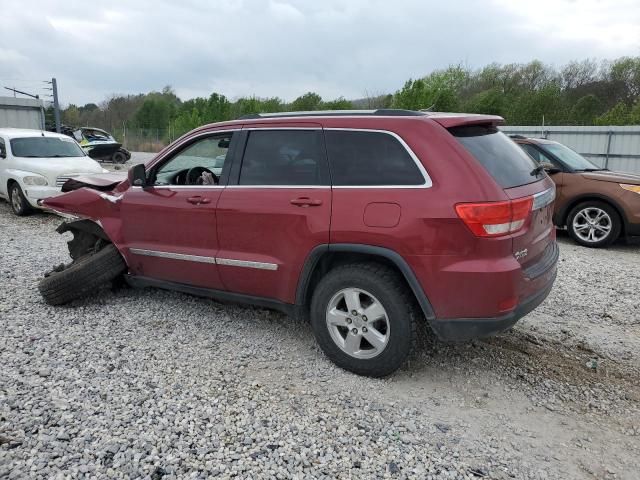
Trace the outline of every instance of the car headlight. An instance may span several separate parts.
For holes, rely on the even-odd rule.
[[[41,186],[45,186],[48,184],[46,178],[42,176],[38,175],[34,175],[32,176],[26,176],[22,179],[24,184],[26,185]]]
[[[624,184],[620,184],[621,187],[626,190],[640,194],[640,185],[634,185]]]

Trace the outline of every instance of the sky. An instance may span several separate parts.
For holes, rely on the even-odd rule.
[[[97,103],[114,94],[138,94],[171,85],[182,100],[217,92],[233,99],[242,96],[279,97],[288,102],[308,91],[316,91],[327,101],[341,96],[352,99],[397,91],[407,79],[420,77],[454,63],[476,68],[492,63],[526,62],[536,59],[555,66],[586,58],[603,59],[640,55],[640,0],[439,0],[158,0],[100,1],[73,0],[0,0],[0,85],[47,95],[45,80],[56,76],[62,105]],[[0,95],[12,94],[0,87]]]

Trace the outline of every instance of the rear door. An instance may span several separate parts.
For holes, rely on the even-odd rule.
[[[306,257],[315,246],[328,243],[331,212],[331,191],[321,125],[306,122],[293,125],[280,124],[256,125],[243,130],[242,162],[234,162],[229,186],[223,191],[217,209],[219,248],[217,263],[224,286],[232,292],[259,297],[276,299],[293,304],[298,279]]]
[[[201,133],[154,166],[149,173],[152,184],[145,188],[131,187],[125,192],[121,202],[122,231],[130,268],[133,274],[166,281],[213,289],[223,289],[215,258],[218,249],[216,207],[228,174],[223,170],[219,183],[198,184],[202,166],[213,173],[221,162],[226,164],[234,154],[237,131]],[[193,181],[187,181],[187,171],[195,168]]]

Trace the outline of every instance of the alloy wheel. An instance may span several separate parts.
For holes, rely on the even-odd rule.
[[[601,208],[593,207],[586,207],[578,212],[574,217],[572,226],[576,236],[585,242],[590,243],[600,242],[609,236],[613,227],[612,219],[608,213]]]
[[[377,356],[382,353],[389,341],[390,329],[390,324],[388,316],[381,302],[370,293],[364,290],[356,288],[345,288],[336,293],[330,300],[326,312],[326,323],[332,339],[341,350],[354,358],[363,359],[369,359]]]
[[[22,211],[22,201],[19,188],[18,186],[12,188],[11,193],[11,203],[14,210],[14,212],[18,213]]]

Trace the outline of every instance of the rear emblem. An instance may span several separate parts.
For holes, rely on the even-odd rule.
[[[520,260],[528,255],[528,249],[522,249],[524,250],[517,251],[514,255],[517,260]]]

